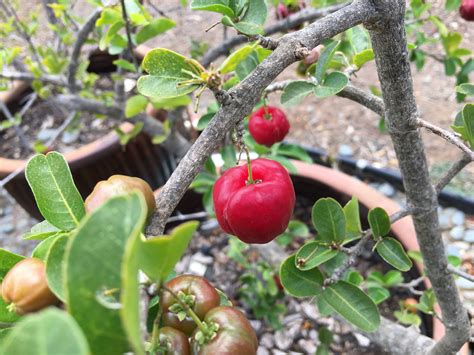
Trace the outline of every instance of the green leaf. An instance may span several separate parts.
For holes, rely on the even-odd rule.
[[[253,52],[255,48],[255,44],[251,44],[253,45],[247,45],[237,50],[228,56],[226,59],[221,65],[218,70],[223,74],[232,72],[236,69],[237,65],[247,58],[248,55]]]
[[[451,11],[458,10],[460,6],[461,2],[461,0],[446,0],[445,7],[445,8],[447,11]]]
[[[412,262],[405,252],[401,244],[395,239],[387,237],[378,242],[376,246],[376,249],[379,255],[388,263],[397,269],[405,272],[409,270],[412,266]]]
[[[465,83],[456,87],[456,92],[470,96],[474,96],[474,84],[466,83]]]
[[[84,204],[82,198],[73,182],[72,176],[67,163],[63,156],[56,152],[51,152],[46,155],[36,155],[29,161],[25,172],[27,180],[32,190],[39,209],[44,218],[51,224],[56,227],[63,230],[71,230],[75,228],[83,217],[85,213]]]
[[[111,25],[118,21],[122,20],[122,16],[121,12],[115,9],[109,8],[105,8],[101,13],[101,15],[97,21],[96,22],[96,26],[99,27],[105,25]]]
[[[329,243],[333,242],[340,243],[344,240],[346,225],[345,216],[342,208],[338,202],[331,198],[322,198],[315,203],[312,210],[312,221],[314,226],[318,232],[318,240]]]
[[[382,237],[386,235],[390,232],[391,225],[389,216],[384,209],[378,207],[369,211],[368,216],[368,221],[372,231],[374,237]]]
[[[347,30],[347,34],[352,47],[355,53],[360,53],[366,50],[370,47],[370,39],[368,34],[366,30],[360,25]]]
[[[0,248],[0,284],[3,279],[10,269],[17,263],[24,259],[24,257],[20,255],[10,252],[4,249]],[[20,318],[17,314],[8,310],[6,305],[2,297],[0,297],[0,322],[7,323],[12,323],[16,321],[16,320]]]
[[[227,0],[193,0],[191,4],[191,10],[200,10],[213,12],[217,12],[227,16],[234,17],[237,15],[232,8],[230,4],[231,1]]]
[[[116,127],[114,130],[117,134],[119,137],[120,143],[122,146],[126,146],[130,140],[134,138],[139,135],[145,123],[141,122],[137,122],[131,131],[127,132],[122,131],[120,127]]]
[[[60,232],[60,230],[54,226],[49,223],[49,222],[45,220],[35,225],[31,228],[30,232],[24,234],[23,239],[28,240],[43,240],[51,236]]]
[[[48,254],[51,247],[59,235],[60,234],[56,234],[56,235],[51,236],[43,240],[33,249],[32,253],[32,257],[40,259],[44,261],[46,260]]]
[[[462,40],[462,36],[460,33],[456,32],[450,32],[446,35],[441,37],[441,40],[447,54],[450,55],[458,48]]]
[[[296,174],[297,172],[296,168],[294,166],[291,161],[287,158],[279,155],[269,154],[270,155],[266,155],[265,158],[277,161],[278,162],[286,168],[290,174]]]
[[[128,118],[132,117],[144,111],[148,103],[148,99],[144,96],[140,95],[134,95],[129,98],[126,102],[125,111],[125,117]]]
[[[23,318],[11,331],[2,342],[0,349],[0,353],[5,354],[27,354],[44,355],[57,354],[80,355],[89,355],[89,350],[88,345],[85,337],[80,328],[73,318],[66,312],[53,308],[49,308],[39,313],[33,314]]]
[[[361,52],[360,52],[353,56],[353,63],[359,68],[360,68],[366,63],[374,59],[375,57],[374,53],[372,49],[367,49]]]
[[[323,297],[318,297],[316,300],[316,302],[318,309],[320,313],[323,317],[326,317],[334,313],[334,311],[330,305],[325,301]]]
[[[153,280],[158,283],[165,279],[183,255],[191,239],[199,224],[196,220],[182,224],[174,228],[170,236],[161,236],[144,240],[140,243],[137,251],[140,261],[140,268]]]
[[[116,65],[116,66],[131,72],[136,72],[136,68],[135,68],[134,64],[124,59],[118,59],[113,61],[113,64]]]
[[[296,255],[295,264],[297,268],[304,271],[313,269],[333,258],[338,254],[338,250],[332,249],[329,247],[318,243],[313,241],[305,244],[298,251]]]
[[[434,306],[436,302],[436,298],[434,294],[432,289],[427,289],[429,290],[425,290],[420,298],[419,302],[416,306],[417,309],[424,313],[429,314],[433,314],[434,312]]]
[[[336,71],[329,74],[325,79],[323,84],[315,87],[314,92],[317,97],[322,98],[328,97],[336,94],[343,90],[348,83],[348,76],[341,72]]]
[[[373,332],[380,326],[380,317],[377,307],[371,299],[361,290],[357,287],[344,281],[340,281],[327,287],[322,293],[322,295],[326,302],[340,315],[352,324],[362,330],[368,332]]]
[[[422,322],[420,317],[417,314],[406,311],[402,312],[403,311],[395,311],[394,314],[395,318],[402,324],[407,325],[414,325],[418,327],[420,326]]]
[[[377,305],[388,299],[390,296],[390,292],[386,288],[374,286],[375,287],[370,287],[366,290],[369,296],[374,302]]]
[[[150,74],[139,78],[137,85],[138,92],[149,97],[161,99],[181,96],[190,93],[199,87],[202,83],[189,83],[189,85],[183,85],[183,83],[192,80],[197,80],[194,76],[199,77],[204,69],[196,62],[170,50],[162,48],[158,48],[151,51],[146,55],[142,64],[143,69]]]
[[[121,196],[109,200],[83,220],[76,233],[71,238],[66,250],[65,279],[66,302],[70,313],[76,320],[83,330],[88,340],[92,353],[102,354],[111,353],[121,353],[129,351],[129,346],[119,313],[120,304],[121,272],[127,241],[141,232],[146,219],[146,209],[145,202],[142,196],[135,192],[128,196]]]
[[[177,97],[164,99],[159,99],[151,98],[151,100],[150,100],[152,104],[155,109],[161,109],[170,110],[174,108],[185,106],[189,105],[192,101],[190,97],[187,95]]]
[[[298,104],[307,96],[312,93],[316,86],[308,81],[294,81],[286,85],[281,96],[281,103],[288,107],[293,106]]]
[[[321,54],[319,59],[318,60],[315,70],[315,76],[318,82],[321,83],[323,82],[323,78],[334,54],[335,54],[336,50],[340,43],[340,41],[333,41],[332,43],[327,46]]]
[[[167,31],[175,26],[175,22],[170,19],[164,18],[160,18],[154,20],[147,25],[142,28],[136,35],[135,39],[137,44],[141,44],[153,38],[159,34],[163,33]]]
[[[241,33],[247,35],[252,35],[259,34],[263,33],[263,24],[265,23],[267,15],[267,9],[266,5],[265,0],[253,0],[248,2],[248,7],[243,16],[239,18],[239,22],[233,21],[232,17],[230,18],[226,16],[222,19],[222,23],[226,25],[231,25]]]
[[[297,255],[292,255],[283,261],[280,268],[280,280],[286,291],[294,297],[310,297],[319,295],[322,291],[322,286],[324,278],[320,271],[316,268],[306,271],[299,270],[296,266],[295,260]]]
[[[358,201],[356,197],[352,197],[350,201],[344,206],[343,211],[345,216],[346,224],[346,237],[344,241],[346,243],[354,240],[360,238],[362,230],[360,219],[359,205]]]
[[[344,279],[348,282],[356,286],[358,286],[364,281],[364,277],[358,272],[353,270],[350,270],[346,275]]]
[[[274,152],[278,155],[281,155],[289,157],[306,162],[312,165],[313,161],[309,154],[300,146],[294,144],[286,143],[284,144],[276,144],[271,148],[275,147],[276,151]]]
[[[69,235],[64,234],[54,239],[54,240],[50,247],[45,261],[46,267],[46,274],[48,285],[51,290],[61,301],[65,302],[64,279],[64,257],[67,244],[69,240]]]
[[[467,138],[469,143],[472,148],[474,148],[474,104],[468,104],[464,106],[462,113],[463,121]]]

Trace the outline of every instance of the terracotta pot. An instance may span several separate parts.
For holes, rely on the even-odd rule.
[[[76,184],[83,198],[88,195],[98,181],[103,180],[114,174],[122,174],[139,177],[147,181],[155,189],[164,184],[176,166],[176,162],[162,146],[153,144],[148,136],[142,133],[128,143],[126,147],[121,146],[117,134],[112,132],[103,137],[66,154],[65,157],[70,167]],[[26,181],[24,173],[21,173],[4,186],[14,198],[29,214],[38,219],[42,218],[36,206],[33,195]],[[30,88],[28,84],[20,81],[14,81],[11,90],[1,93],[0,99],[11,107],[15,105],[19,100]],[[23,169],[28,161],[9,159],[0,157],[0,180],[18,169]],[[91,62],[96,63],[93,58],[97,58],[97,65],[92,69],[106,72],[110,70],[114,57],[98,52],[93,52]],[[137,57],[142,58],[147,51],[148,47],[140,46],[137,49]],[[130,123],[125,123],[120,126],[123,131],[128,132],[134,127]]]

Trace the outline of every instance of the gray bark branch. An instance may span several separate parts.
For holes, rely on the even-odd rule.
[[[201,169],[207,158],[223,140],[227,132],[238,122],[249,114],[261,96],[265,88],[288,66],[298,60],[297,53],[303,46],[310,50],[318,45],[325,39],[330,38],[364,21],[370,20],[375,14],[374,9],[368,1],[355,1],[350,5],[317,21],[300,31],[283,36],[274,52],[268,57],[244,80],[228,93],[230,97],[221,108],[182,160],[160,192],[157,198],[158,206],[147,229],[147,235],[161,235],[167,219],[175,208],[189,186]]]
[[[329,6],[321,9],[309,8],[305,9],[282,20],[264,29],[264,35],[267,36],[280,32],[286,31],[309,21],[313,21],[335,12],[348,5],[348,3],[344,4]],[[217,46],[207,51],[200,61],[203,66],[206,67],[221,56],[225,55],[233,48],[248,41],[248,37],[241,35],[237,35],[229,38]]]
[[[406,37],[404,27],[405,0],[379,0],[374,3],[382,16],[379,22],[368,26],[373,46],[378,73],[382,88],[386,119],[388,123],[388,128],[399,163],[409,206],[416,208],[413,214],[413,220],[424,263],[426,273],[429,278],[441,309],[446,329],[445,336],[430,350],[431,354],[455,354],[469,338],[469,320],[466,311],[462,305],[454,280],[448,268],[445,250],[438,223],[437,204],[437,194],[429,179],[428,166],[420,133],[418,129],[418,114],[414,96],[411,73],[408,58]]]

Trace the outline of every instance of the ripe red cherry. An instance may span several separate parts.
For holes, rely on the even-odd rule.
[[[237,166],[226,171],[217,181],[214,187],[213,194],[214,207],[219,224],[224,231],[237,237],[247,243],[265,244],[269,242],[285,231],[293,212],[295,201],[295,194],[293,184],[287,171],[280,163],[267,159],[259,158],[251,162],[254,184],[248,184],[248,165]]]
[[[269,146],[273,145],[275,143],[282,141],[287,134],[290,128],[290,125],[284,112],[276,107],[267,106],[263,106],[252,114],[250,117],[248,126],[250,133],[257,143],[262,145]]]
[[[277,9],[276,13],[277,19],[283,19],[289,16],[289,11],[287,7],[284,4],[280,3],[279,3],[277,7]]]
[[[460,14],[462,18],[468,21],[474,21],[474,0],[462,0],[460,8]]]

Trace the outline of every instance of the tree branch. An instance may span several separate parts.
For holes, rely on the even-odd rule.
[[[305,9],[282,20],[264,29],[264,35],[267,36],[280,32],[285,31],[298,26],[306,22],[315,20],[321,18],[337,11],[348,5],[348,3],[344,4],[329,6],[321,9],[309,8]],[[246,36],[239,35],[231,37],[212,49],[208,50],[200,61],[204,68],[208,66],[219,57],[225,55],[233,48],[249,40]]]
[[[371,2],[365,1],[356,1],[350,5],[317,21],[300,31],[288,34],[280,38],[278,47],[244,80],[228,92],[230,99],[218,112],[177,167],[157,197],[158,207],[152,218],[147,230],[148,235],[161,235],[167,219],[175,208],[189,186],[199,172],[206,159],[218,146],[223,140],[226,134],[231,128],[251,111],[261,96],[264,89],[288,66],[298,60],[296,51],[303,46],[309,49],[316,47],[324,40],[344,31],[368,19],[374,18],[375,13]]]
[[[125,0],[121,0],[122,13],[123,19],[125,23],[125,26],[127,38],[127,43],[129,54],[130,57],[135,67],[135,69],[138,73],[139,68],[136,57],[134,53],[133,43],[132,39],[131,34],[130,22],[128,17],[125,2]]]
[[[452,265],[450,265],[452,264],[448,265],[448,270],[454,274],[472,282],[474,282],[474,275],[469,274],[463,271],[456,268]]]
[[[470,163],[472,162],[472,160],[468,155],[464,153],[460,159],[456,162],[453,165],[446,173],[438,182],[435,186],[436,192],[439,195],[441,192],[458,173],[465,167]]]
[[[418,241],[423,258],[426,272],[431,282],[434,292],[439,303],[446,328],[446,334],[429,353],[443,355],[456,353],[469,338],[469,320],[466,311],[462,305],[454,280],[447,267],[447,261],[445,250],[438,223],[437,204],[437,194],[430,181],[427,162],[420,132],[417,108],[413,92],[413,87],[408,57],[406,37],[404,29],[405,0],[380,0],[374,3],[382,16],[378,22],[368,26],[382,90],[389,133],[393,143],[403,178],[408,204],[414,208],[413,219]]]
[[[35,80],[38,80],[44,83],[51,84],[58,86],[66,86],[66,80],[63,76],[48,74],[42,74],[39,78],[35,77],[32,73],[15,71],[4,70],[0,73],[0,77],[11,80],[18,80],[25,81],[29,83]]]
[[[76,78],[75,78],[78,66],[79,66],[79,59],[81,52],[82,47],[89,35],[93,31],[96,22],[100,15],[102,10],[100,9],[96,9],[89,18],[77,34],[77,38],[74,44],[72,52],[70,58],[70,62],[68,67],[67,78],[68,87],[70,92],[73,93],[77,92]]]

